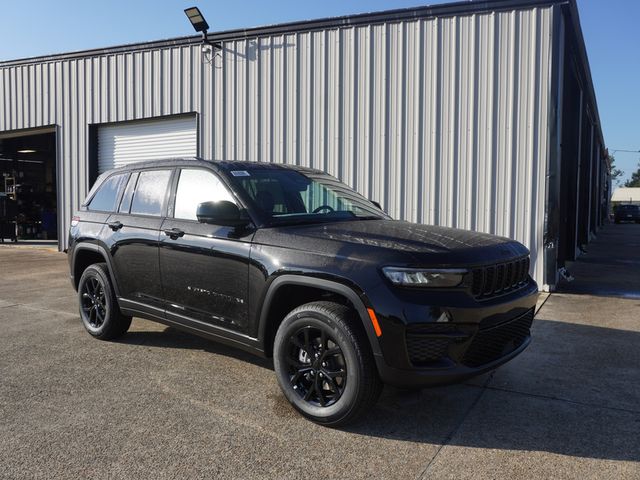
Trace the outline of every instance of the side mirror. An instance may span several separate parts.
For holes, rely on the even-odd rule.
[[[379,202],[372,200],[371,199],[371,203],[373,203],[378,209],[382,210],[382,208]]]
[[[243,218],[239,208],[235,203],[224,200],[212,201],[200,203],[197,208],[196,216],[199,222],[203,223],[223,226],[236,227],[248,224],[250,220]]]

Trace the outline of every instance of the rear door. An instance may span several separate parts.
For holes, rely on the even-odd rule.
[[[121,296],[128,300],[151,307],[159,314],[163,313],[164,306],[158,254],[160,229],[167,207],[173,169],[149,169],[131,173],[117,212],[111,215],[108,221],[110,233],[109,244]]]
[[[88,197],[85,207],[80,213],[80,221],[82,225],[81,231],[81,235],[89,238],[102,239],[109,237],[107,223],[110,216],[117,210],[119,202],[129,176],[128,172],[123,173],[115,173],[109,176],[102,182],[98,186],[94,186]]]
[[[167,318],[189,324],[197,329],[199,322],[243,333],[247,331],[247,292],[250,243],[252,232],[238,228],[198,223],[195,210],[200,202],[226,200],[238,203],[232,194],[213,171],[201,168],[182,168],[175,183],[175,198],[167,219],[163,222],[160,240],[160,263],[164,293],[167,303]]]

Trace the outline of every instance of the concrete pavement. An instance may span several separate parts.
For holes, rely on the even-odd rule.
[[[409,393],[387,387],[377,407],[360,423],[342,431],[319,427],[297,416],[280,394],[270,362],[140,319],[135,319],[130,332],[121,341],[108,343],[91,339],[79,322],[75,294],[69,285],[64,254],[35,248],[0,246],[0,478],[383,478],[640,478],[640,301],[640,275],[625,274],[639,258],[633,245],[640,243],[640,225],[613,225],[606,227],[586,256],[571,268],[577,278],[573,293],[553,293],[536,316],[533,343],[524,354],[495,372],[459,385]],[[610,267],[623,272],[626,299],[600,295],[597,269],[607,272]],[[601,263],[595,260],[597,251],[604,252]]]

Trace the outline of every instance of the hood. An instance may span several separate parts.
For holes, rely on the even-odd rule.
[[[508,260],[528,254],[528,250],[520,243],[510,239],[483,233],[445,227],[425,225],[393,220],[363,220],[306,225],[298,225],[265,229],[264,235],[259,235],[258,242],[324,254],[354,259],[378,259],[380,264],[392,262],[422,266],[480,265]]]

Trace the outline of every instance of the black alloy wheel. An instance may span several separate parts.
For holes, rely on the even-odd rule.
[[[287,315],[279,325],[274,342],[274,368],[278,382],[286,398],[299,413],[317,423],[333,427],[345,425],[353,421],[373,407],[382,389],[369,341],[358,314],[349,306],[327,301],[318,301],[299,306]]]
[[[123,315],[119,308],[107,265],[103,262],[87,266],[78,283],[79,312],[85,329],[94,337],[104,340],[114,339],[126,333],[132,321],[131,317]]]
[[[107,315],[107,307],[105,295],[105,287],[101,282],[98,276],[92,276],[83,284],[81,294],[81,309],[83,313],[83,317],[90,327],[97,329],[101,327],[104,323]]]
[[[335,404],[343,394],[347,380],[347,370],[343,352],[333,338],[323,329],[305,326],[289,337],[289,355],[287,359],[291,386],[303,400],[318,406],[325,407]]]

